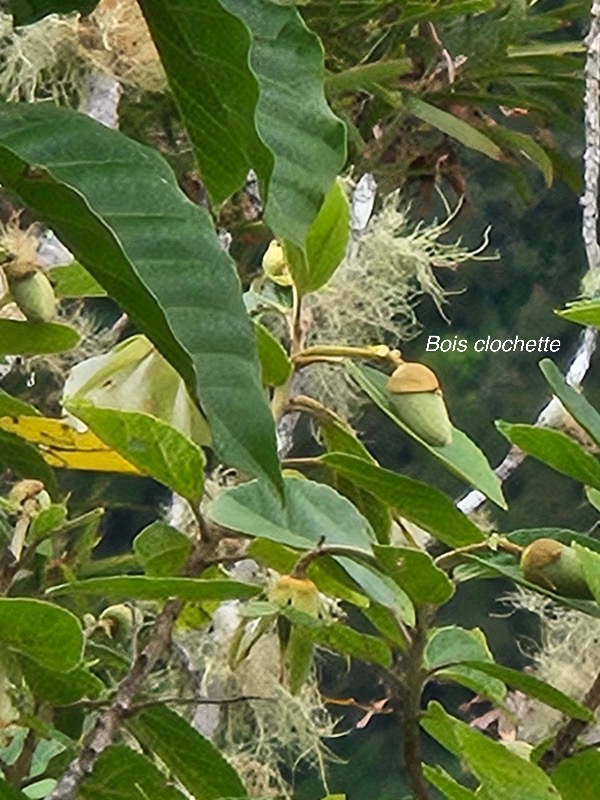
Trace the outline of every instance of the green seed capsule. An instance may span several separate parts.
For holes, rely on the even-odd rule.
[[[520,565],[523,576],[529,581],[537,585],[568,597],[580,599],[594,599],[585,578],[583,569],[576,552],[570,547],[558,541],[548,538],[539,538],[526,547],[521,556]]]
[[[22,312],[28,320],[38,322],[49,322],[54,318],[56,309],[56,299],[52,285],[46,275],[40,271],[29,273],[26,277],[10,282],[10,293]]]
[[[435,391],[433,392],[417,392],[397,394],[390,394],[390,398],[399,419],[407,425],[413,432],[430,445],[438,447],[442,447],[450,444],[452,440],[452,425],[441,392]]]

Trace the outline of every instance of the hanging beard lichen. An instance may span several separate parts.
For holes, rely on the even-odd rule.
[[[33,102],[37,100],[50,100],[59,104],[77,105],[86,89],[87,82],[85,66],[79,54],[78,38],[78,22],[76,16],[60,17],[56,15],[50,15],[34,24],[14,29],[11,14],[0,12],[0,97],[7,101]]]
[[[287,800],[292,798],[294,777],[297,769],[317,771],[326,789],[325,762],[337,759],[325,745],[323,740],[334,735],[334,723],[323,704],[314,673],[297,695],[292,696],[280,682],[279,669],[279,646],[275,632],[264,635],[255,645],[246,659],[233,672],[228,665],[230,638],[216,628],[214,633],[200,639],[194,631],[179,631],[177,638],[192,659],[195,667],[202,675],[201,695],[209,697],[248,697],[248,701],[221,706],[220,723],[212,736],[213,742],[238,771],[253,798]],[[200,706],[201,713],[212,710],[214,706]],[[202,728],[197,709],[195,721]]]
[[[394,347],[411,339],[421,330],[414,307],[421,296],[430,296],[442,316],[447,293],[434,273],[436,269],[455,269],[462,263],[472,260],[491,260],[498,257],[480,255],[488,246],[488,230],[484,231],[482,244],[472,251],[463,246],[460,239],[452,243],[443,243],[439,240],[448,230],[461,206],[452,211],[445,201],[446,217],[442,222],[412,224],[408,216],[409,208],[401,205],[398,191],[385,198],[381,211],[374,216],[330,281],[323,289],[306,297],[305,305],[312,318],[307,343],[358,345],[384,341]],[[356,409],[355,395],[342,370],[322,365],[315,365],[306,370],[308,391],[347,419]]]
[[[88,92],[90,74],[98,70],[112,74],[123,84],[149,91],[165,91],[167,84],[159,57],[140,9],[135,0],[103,0],[89,16],[51,14],[33,24],[14,29],[11,14],[0,12],[0,97],[5,100],[30,102],[49,100],[58,104],[79,107],[84,103]]]

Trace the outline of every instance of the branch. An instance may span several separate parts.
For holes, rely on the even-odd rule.
[[[93,769],[96,762],[102,753],[112,742],[121,724],[134,711],[134,700],[155,665],[169,647],[175,623],[185,604],[183,600],[175,599],[168,601],[156,619],[151,632],[149,641],[137,655],[128,673],[119,685],[114,699],[109,707],[97,719],[93,728],[85,738],[80,752],[70,765],[46,800],[74,800],[77,794],[79,785]],[[203,543],[198,543],[195,550],[182,572],[182,576],[191,577],[200,574],[204,568],[213,548]]]

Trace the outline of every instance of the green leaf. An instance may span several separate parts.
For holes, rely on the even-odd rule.
[[[392,520],[392,516],[387,504],[335,470],[331,470],[331,485],[344,496],[348,498],[370,523],[376,535],[378,541],[382,544],[388,544],[390,540]],[[315,414],[324,445],[329,453],[339,452],[355,456],[375,465],[376,461],[348,425],[332,416],[327,414]]]
[[[67,672],[77,667],[81,660],[84,642],[83,634],[77,618],[69,611],[47,602],[33,599],[2,597],[0,601],[0,641],[1,645],[24,655],[50,670]]]
[[[446,748],[461,759],[461,763],[473,773],[482,784],[477,796],[489,800],[560,800],[560,795],[546,774],[534,764],[514,754],[504,746],[449,715],[438,703],[431,702],[422,720],[422,727]]]
[[[76,262],[73,262],[69,264],[55,267],[50,270],[49,276],[54,287],[55,295],[59,298],[101,297],[108,295],[106,291],[90,274],[82,265]]]
[[[464,662],[466,666],[485,673],[501,681],[511,689],[520,691],[567,715],[579,720],[590,721],[594,719],[594,715],[590,710],[563,693],[549,684],[528,673],[515,670],[495,663],[468,660]]]
[[[25,656],[20,656],[19,661],[25,680],[38,701],[54,705],[61,705],[73,703],[83,698],[93,699],[99,696],[105,688],[103,682],[85,668],[81,666],[66,672],[51,670]]]
[[[600,511],[600,490],[588,488],[587,486],[585,491],[588,502],[598,511]]]
[[[391,578],[374,567],[359,560],[343,556],[334,558],[340,564],[367,596],[377,603],[390,609],[407,625],[411,627],[415,625],[415,610],[408,594]]]
[[[106,444],[143,472],[166,486],[193,504],[199,503],[203,493],[205,459],[201,448],[172,426],[150,415],[138,412],[128,412],[105,408],[98,408],[87,402],[72,400],[64,405],[67,410],[82,421]]]
[[[304,247],[307,233],[332,182],[345,163],[344,127],[328,108],[323,93],[323,52],[317,36],[308,30],[297,10],[291,5],[277,5],[266,0],[207,0],[191,7],[181,4],[181,0],[142,0],[141,4],[152,33],[199,162],[202,177],[213,200],[219,204],[242,184],[250,167],[256,170],[266,202],[265,219],[277,237]]]
[[[551,778],[560,793],[562,800],[596,800],[600,795],[600,752],[595,749],[586,749],[569,758],[563,759],[552,773]]]
[[[497,420],[496,426],[509,441],[526,452],[549,466],[573,479],[600,490],[600,465],[596,459],[585,451],[582,447],[565,434],[558,431],[522,424],[511,424]]]
[[[526,156],[542,172],[546,186],[552,186],[554,172],[552,160],[543,148],[529,135],[499,125],[488,127],[488,137],[500,145],[512,150],[516,150]]]
[[[600,445],[600,415],[586,399],[583,395],[567,384],[562,374],[550,359],[543,359],[539,364],[541,371],[558,399],[581,427],[593,438],[596,443]]]
[[[67,520],[67,510],[64,504],[52,504],[48,507],[43,509],[33,518],[27,533],[27,538],[28,542],[37,542],[63,529]]]
[[[52,470],[46,463],[36,448],[32,446],[16,434],[0,429],[0,466],[10,469],[23,478],[39,479],[54,497],[58,491],[56,479]]]
[[[193,546],[191,539],[180,531],[164,522],[156,521],[145,528],[136,536],[133,542],[133,550],[146,575],[152,577],[176,576],[181,571],[191,553]]]
[[[157,798],[164,800],[183,800],[183,796],[173,785],[168,775],[162,772],[147,757],[123,745],[110,745],[99,757],[90,775],[86,776],[79,788],[77,797],[83,800],[146,800]]]
[[[257,340],[258,355],[261,367],[261,378],[263,386],[280,386],[286,383],[293,371],[292,363],[280,342],[270,331],[261,324],[255,321],[255,328]]]
[[[566,308],[556,313],[564,319],[582,324],[600,328],[600,300],[585,300],[578,301],[568,304]]]
[[[489,137],[467,123],[451,114],[425,102],[414,95],[407,95],[404,100],[404,104],[407,110],[415,116],[469,148],[476,150],[495,160],[502,160],[502,151]]]
[[[254,333],[243,304],[235,266],[221,246],[207,211],[189,201],[179,188],[173,171],[159,154],[79,113],[51,106],[11,103],[0,107],[0,183],[12,190],[57,233],[61,240],[183,377],[193,395],[197,395],[210,426],[218,459],[249,474],[264,477],[279,489],[281,483],[273,420],[261,385]],[[196,87],[198,75],[190,73]]]
[[[382,468],[351,455],[333,453],[320,457],[323,462],[392,507],[396,508],[400,515],[427,531],[450,547],[455,548],[474,543],[485,541],[485,535],[463,514],[457,510],[453,502],[441,492],[423,483]]]
[[[441,605],[448,601],[454,594],[454,586],[444,571],[436,567],[431,556],[427,552],[407,547],[392,547],[375,545],[374,550],[382,567],[404,590],[416,605],[432,604]]]
[[[366,367],[362,368],[348,361],[346,368],[352,378],[379,408],[398,426],[437,458],[457,476],[480,491],[502,509],[507,508],[502,492],[501,482],[492,469],[483,453],[463,432],[453,427],[452,444],[442,447],[432,446],[420,438],[398,418],[386,392],[387,376],[372,368]]]
[[[600,603],[600,553],[594,551],[573,541],[571,544],[577,555],[582,566],[586,582],[597,603]]]
[[[339,622],[325,622],[290,606],[282,606],[279,612],[294,625],[302,627],[314,643],[339,653],[387,668],[391,667],[392,659],[391,652],[388,646],[379,638],[359,632]]]
[[[316,291],[327,283],[345,256],[350,233],[350,207],[345,193],[339,181],[335,180],[327,194],[316,218],[308,231],[304,258],[291,259],[290,268],[296,287],[301,295]]]
[[[284,481],[284,493],[285,503],[283,508],[262,482],[252,481],[222,491],[208,509],[208,515],[214,522],[226,528],[252,536],[265,538],[282,544],[301,549],[310,549],[324,537],[326,544],[351,546],[370,552],[374,536],[368,522],[359,514],[351,503],[330,487],[308,480],[286,477]]]
[[[48,595],[73,594],[84,594],[99,595],[109,599],[134,599],[161,600],[173,597],[193,601],[244,599],[252,597],[259,593],[260,587],[250,584],[229,580],[218,580],[175,577],[164,578],[135,575],[93,578],[54,586],[47,590]]]
[[[476,797],[476,793],[458,783],[456,780],[449,775],[439,766],[433,767],[427,764],[423,764],[423,771],[428,781],[434,786],[449,800],[471,800]]]
[[[146,750],[157,756],[196,800],[215,800],[247,798],[247,793],[237,773],[214,746],[197,732],[189,723],[176,713],[165,707],[142,710],[125,724]]]
[[[0,355],[36,355],[57,353],[72,349],[79,343],[80,337],[76,330],[69,326],[57,323],[26,322],[11,320],[0,319]]]
[[[14,397],[0,388],[0,417],[7,416],[15,417],[22,416],[41,416],[39,411],[31,405],[20,399]]]
[[[462,662],[474,661],[481,662],[494,662],[483,632],[478,628],[469,630],[456,626],[446,626],[432,631],[424,653],[424,664],[436,679],[452,681],[466,686],[474,691],[487,697],[498,705],[502,703],[506,694],[506,688],[503,682],[496,677],[490,677],[481,674],[482,670],[473,669]]]

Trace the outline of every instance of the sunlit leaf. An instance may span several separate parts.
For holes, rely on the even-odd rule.
[[[72,349],[78,344],[80,337],[76,330],[70,326],[57,323],[29,322],[24,322],[13,320],[0,319],[0,355],[34,355],[58,353]]]
[[[247,797],[247,793],[236,771],[225,759],[214,745],[198,733],[186,720],[166,707],[157,707],[140,711],[126,723],[128,729],[139,741],[147,752],[153,753],[181,783],[196,800],[223,800],[228,797],[243,800]]]
[[[89,403],[72,401],[65,404],[67,410],[81,420],[106,444],[135,466],[141,472],[153,478],[193,503],[199,503],[203,492],[205,459],[201,448],[172,426],[152,416],[138,412],[127,412],[95,407]]]

